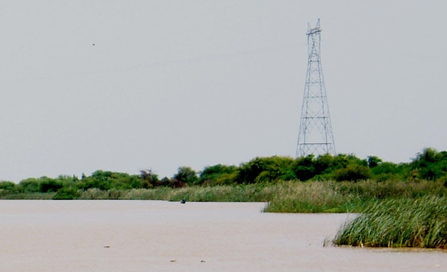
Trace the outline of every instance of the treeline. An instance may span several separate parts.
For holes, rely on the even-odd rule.
[[[316,157],[311,155],[294,159],[289,157],[259,157],[238,166],[219,164],[205,167],[202,171],[197,172],[190,167],[179,167],[177,172],[171,177],[160,178],[150,170],[143,170],[137,175],[100,170],[96,171],[89,176],[84,175],[80,177],[62,175],[56,178],[45,177],[24,179],[18,184],[6,181],[0,182],[0,197],[13,194],[56,193],[55,198],[65,198],[93,188],[104,191],[113,190],[148,189],[159,187],[181,188],[187,186],[204,186],[254,184],[273,183],[280,181],[294,180],[301,181],[321,181],[328,180],[357,182],[361,180],[386,181],[413,181],[424,180],[445,182],[447,187],[447,151],[439,152],[432,148],[426,148],[409,163],[398,163],[386,162],[375,156],[369,156],[365,159],[361,159],[351,154],[341,154],[334,156],[327,154]]]

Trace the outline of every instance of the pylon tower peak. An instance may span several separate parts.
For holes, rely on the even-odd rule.
[[[321,61],[321,35],[320,20],[319,18],[316,25],[313,29],[308,23],[307,35],[308,53],[308,61],[303,100],[300,123],[298,139],[296,157],[302,157],[312,154],[316,155],[329,154],[336,155],[334,138],[332,128],[330,117],[329,108],[324,79]]]

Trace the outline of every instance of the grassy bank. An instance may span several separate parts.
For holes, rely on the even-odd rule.
[[[274,185],[239,185],[235,186],[219,186],[207,187],[197,186],[180,188],[174,189],[166,187],[161,187],[153,189],[110,190],[106,191],[95,189],[91,189],[81,192],[79,199],[93,199],[98,200],[105,199],[128,200],[156,200],[179,201],[183,199],[193,202],[267,202],[271,199],[278,189],[278,186]]]
[[[19,193],[5,194],[0,191],[0,199],[7,200],[52,200],[56,193]]]
[[[404,199],[413,199],[425,196],[447,196],[447,189],[442,182],[426,181],[415,182],[393,181],[378,182],[374,181],[346,182],[324,181],[311,181],[307,182],[291,181],[284,182],[242,185],[194,186],[179,188],[159,187],[151,189],[144,189],[102,190],[95,188],[84,190],[70,190],[60,189],[58,193],[0,194],[0,198],[5,199],[70,199],[93,200],[156,200],[179,201],[183,199],[196,202],[269,202],[265,212],[314,213],[335,212],[339,213],[350,212],[360,212],[368,205],[378,200],[406,198]]]
[[[405,247],[438,248],[447,249],[447,197],[426,196],[414,199],[403,198],[397,199],[389,199],[382,201],[377,201],[368,206],[363,213],[353,220],[346,223],[341,229],[335,238],[334,243],[338,245],[343,245],[377,247]]]
[[[428,195],[443,196],[447,196],[447,190],[443,183],[425,181],[414,183],[416,182],[388,181],[384,182],[368,181],[363,181],[355,183],[351,182],[342,182],[327,181],[323,182],[285,183],[278,187],[276,192],[266,209],[267,212],[314,213],[342,213],[351,212],[358,213],[363,211],[366,206],[378,200],[405,198],[417,198]]]
[[[194,202],[269,202],[277,192],[283,185],[279,184],[252,184],[248,185],[230,185],[212,186],[208,187],[204,186],[195,186],[179,188],[161,187],[150,189],[126,189],[118,190],[114,189],[108,190],[102,190],[97,188],[93,188],[85,190],[62,189],[57,192],[43,193],[0,193],[0,199],[34,199],[38,200],[55,199],[98,200],[155,200],[178,201],[182,199]],[[60,198],[58,197],[63,191],[63,196]]]

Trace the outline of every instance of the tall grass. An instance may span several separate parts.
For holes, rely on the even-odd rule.
[[[341,229],[334,239],[334,244],[339,245],[366,246],[373,247],[404,247],[447,248],[447,198],[436,196],[425,196],[413,199],[409,198],[389,199],[375,202],[365,209],[361,215],[345,224]]]
[[[110,199],[133,200],[156,200],[179,201],[182,199],[195,202],[267,202],[272,199],[278,189],[277,185],[240,185],[234,186],[226,185],[222,186],[204,187],[200,186],[179,188],[175,189],[163,187],[152,189],[111,190],[105,191],[97,189],[91,189],[81,192],[81,195],[79,199]]]
[[[8,194],[0,195],[0,199],[9,200],[49,200],[53,199],[53,198],[56,193],[52,192],[53,193],[22,193]]]
[[[376,199],[399,198],[403,197],[408,198],[415,198],[428,195],[443,196],[447,196],[447,188],[445,187],[443,182],[427,181],[410,182],[400,181],[391,181],[391,180],[380,182],[369,180],[355,183],[351,182],[345,182],[333,183],[334,189],[343,194],[353,194],[363,198],[364,199],[369,199],[373,198]]]
[[[311,213],[338,212],[353,212],[361,203],[361,199],[355,194],[350,193],[344,194],[338,190],[335,182],[308,182],[304,183],[289,182],[281,184],[276,193],[265,209],[266,212]]]

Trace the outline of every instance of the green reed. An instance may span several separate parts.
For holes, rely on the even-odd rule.
[[[340,230],[332,242],[337,245],[365,246],[374,247],[409,247],[432,248],[447,248],[447,198],[443,197],[426,195],[418,198],[409,198],[389,199],[380,201],[376,201],[370,205],[356,218],[345,223]]]

